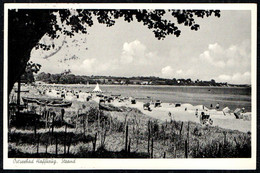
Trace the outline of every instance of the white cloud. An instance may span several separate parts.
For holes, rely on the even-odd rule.
[[[82,74],[80,75],[87,74],[95,74],[97,68],[96,67],[99,63],[97,59],[95,58],[88,58],[86,59],[72,63],[68,66],[69,68],[72,72],[72,73],[77,74]]]
[[[145,56],[146,46],[142,44],[139,40],[135,40],[135,41],[129,43],[125,42],[123,45],[122,53],[121,58],[121,63],[125,64],[132,63],[134,60],[139,59],[143,57],[144,58]]]
[[[216,80],[220,82],[239,83],[250,83],[251,79],[250,73],[251,69],[251,59],[250,40],[245,40],[239,44],[234,45],[230,45],[226,48],[222,46],[217,43],[213,44],[209,44],[207,49],[202,52],[197,60],[199,65],[195,65],[198,69],[196,72],[198,76],[205,77],[205,81],[208,78],[216,76]]]
[[[247,84],[251,83],[251,74],[250,72],[246,72],[242,74],[238,72],[231,75],[229,75],[223,74],[218,76],[218,80],[225,82],[237,84]]]
[[[129,55],[123,53],[121,57],[121,63],[124,64],[128,64],[133,62],[133,56]]]
[[[193,72],[193,71],[194,70],[190,69],[184,71],[183,69],[174,70],[174,68],[173,67],[168,65],[168,66],[163,67],[161,70],[161,75],[162,77],[171,78],[190,78]]]
[[[227,82],[225,81],[230,81],[231,78],[233,78],[229,75],[221,74],[223,75],[219,75],[218,78],[219,80],[223,81]]]
[[[176,71],[177,74],[182,74],[184,72],[181,70],[182,69]]]
[[[209,44],[208,49],[213,52],[216,53],[222,52],[223,50],[223,48],[217,43],[213,44]]]
[[[49,51],[32,50],[32,60],[41,64],[42,68],[41,71],[52,73],[59,73],[67,69],[71,69],[72,73],[84,75],[99,75],[132,76],[138,76],[142,75],[147,76],[151,75],[170,78],[188,78],[205,80],[209,80],[213,78],[218,82],[243,83],[250,83],[251,59],[251,49],[250,40],[246,40],[237,44],[225,45],[221,45],[217,42],[213,44],[209,44],[205,50],[190,46],[186,47],[175,45],[170,49],[166,49],[164,45],[155,46],[144,41],[135,40],[128,42],[124,40],[118,44],[116,48],[112,50],[113,47],[109,49],[100,50],[100,47],[93,43],[92,47],[85,43],[85,40],[80,41],[81,37],[78,37],[79,42],[74,42],[68,38],[66,40],[67,42],[57,54],[47,59],[42,59],[53,51]],[[65,62],[59,62],[59,61],[73,56],[80,58],[78,59]],[[59,46],[64,39],[60,39],[56,45]],[[48,39],[42,39],[42,41],[47,43]],[[88,50],[87,51],[86,47],[93,48]],[[106,51],[106,53],[99,53],[98,51],[102,52]],[[96,50],[91,53],[94,48]]]
[[[162,76],[163,75],[165,77],[172,77],[174,75],[174,71],[171,66],[167,66],[161,69]]]
[[[201,54],[200,55],[200,60],[208,62],[209,64],[220,68],[224,68],[225,66],[225,62],[222,62],[224,61],[219,58],[222,56],[223,50],[221,46],[220,46],[216,43],[214,44],[209,44],[208,48],[209,49],[205,51]]]
[[[93,69],[93,65],[95,64],[96,60],[95,58],[90,58],[92,59],[85,59],[82,64],[81,67],[82,68],[87,68],[91,70]]]
[[[236,45],[231,45],[226,49],[217,43],[213,44],[209,44],[208,49],[203,52],[200,56],[200,60],[209,63],[210,65],[218,67],[223,69],[224,68],[242,68],[246,71],[250,66],[250,60],[251,56],[250,49],[250,40],[246,40],[241,43],[242,44]]]
[[[136,41],[128,42],[130,43],[126,42],[123,45],[122,51],[120,59],[121,64],[130,64],[132,63],[136,65],[143,65],[153,61],[153,59],[157,57],[157,52],[154,52],[148,51],[146,46],[138,40],[134,40]]]

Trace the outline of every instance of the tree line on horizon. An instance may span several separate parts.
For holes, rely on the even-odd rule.
[[[202,86],[245,86],[243,85],[235,85],[229,84],[226,82],[216,82],[213,78],[209,81],[203,81],[198,79],[194,81],[189,78],[187,79],[178,79],[174,78],[172,79],[168,79],[152,76],[147,77],[143,76],[131,77],[126,77],[104,76],[93,76],[77,75],[69,73],[50,74],[50,73],[41,72],[36,76],[36,80],[39,81],[52,84],[95,84],[97,83],[102,84],[114,84],[129,85],[133,84],[142,85],[173,85]]]

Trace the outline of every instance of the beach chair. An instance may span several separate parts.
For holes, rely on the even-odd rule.
[[[155,109],[157,107],[161,107],[161,101],[159,100],[157,100],[154,105]]]
[[[200,123],[203,125],[207,125],[205,126],[212,125],[213,124],[213,120],[211,119],[209,114],[205,114],[205,112],[201,112],[200,119]]]
[[[181,107],[181,103],[177,103],[176,102],[175,107]]]
[[[136,104],[136,100],[134,99],[132,99],[131,102],[131,104]]]
[[[144,104],[143,105],[143,109],[146,110],[151,111],[150,104],[151,103],[146,103]]]

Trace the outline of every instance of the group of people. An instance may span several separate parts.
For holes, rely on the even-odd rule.
[[[220,107],[220,104],[218,102],[215,107],[217,109],[221,108]],[[213,105],[211,103],[210,108],[213,108]]]

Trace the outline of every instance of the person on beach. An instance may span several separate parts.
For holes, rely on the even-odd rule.
[[[216,105],[216,109],[219,109],[220,106],[218,102]]]
[[[173,115],[170,111],[168,114],[171,120],[173,119]]]
[[[195,115],[198,119],[198,109],[197,110],[196,108]]]
[[[201,112],[200,116],[199,117],[200,123],[203,124],[203,120],[204,112]]]

